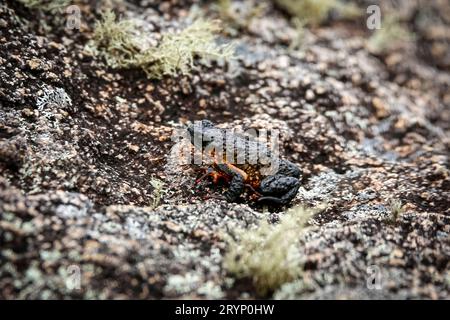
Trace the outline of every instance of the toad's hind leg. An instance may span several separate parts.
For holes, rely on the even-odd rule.
[[[225,195],[228,201],[233,202],[235,202],[243,192],[245,186],[243,178],[241,175],[235,174],[237,175],[234,175],[230,183],[229,189],[228,190]]]

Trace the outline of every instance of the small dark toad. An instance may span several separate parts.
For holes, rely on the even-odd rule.
[[[229,202],[235,202],[244,191],[246,187],[250,188],[258,197],[257,201],[285,205],[289,203],[296,195],[300,185],[301,173],[300,169],[290,161],[274,157],[266,144],[240,134],[230,133],[224,129],[218,128],[211,122],[207,120],[202,120],[187,127],[191,141],[195,148],[211,161],[206,176],[212,176],[215,183],[222,177],[229,183],[229,188],[224,195]],[[231,153],[231,157],[227,152],[231,146],[235,151]]]

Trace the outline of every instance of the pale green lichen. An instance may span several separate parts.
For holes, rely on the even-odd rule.
[[[391,214],[389,220],[389,222],[395,224],[398,220],[402,213],[405,211],[401,201],[399,200],[392,200],[390,203],[390,208]]]
[[[285,283],[298,279],[302,274],[301,256],[299,250],[301,236],[310,219],[318,211],[299,206],[290,210],[284,215],[279,223],[275,225],[271,225],[266,221],[261,222],[259,226],[253,230],[238,230],[236,233],[237,240],[229,239],[229,249],[224,259],[224,267],[237,278],[251,278],[259,294],[264,295],[275,290]]]
[[[400,43],[407,41],[410,41],[414,39],[414,35],[410,32],[403,26],[395,15],[390,15],[384,19],[381,29],[376,30],[369,39],[367,43],[367,46],[370,51],[377,54],[382,53],[388,51]]]
[[[164,35],[160,44],[155,48],[150,48],[137,57],[137,62],[147,74],[148,76],[159,78],[165,75],[174,76],[178,74],[189,74],[194,65],[194,58],[199,57],[205,64],[211,59],[223,59],[230,58],[233,54],[234,48],[231,44],[219,45],[215,44],[215,36],[220,30],[218,22],[199,19],[195,21],[185,29],[178,33],[169,33]]]
[[[304,44],[307,32],[306,26],[307,22],[302,20],[298,18],[292,18],[292,23],[295,29],[296,33],[296,35],[292,40],[290,44],[288,49],[291,51],[293,50],[297,50],[302,48]]]
[[[40,10],[48,12],[54,12],[70,5],[71,0],[17,0],[20,2],[27,8]]]
[[[353,18],[362,14],[362,11],[352,3],[345,3],[338,0],[275,0],[275,3],[291,15],[298,18],[302,21],[306,22],[311,25],[318,25],[326,20],[330,12],[334,9],[342,18]]]
[[[234,48],[231,44],[219,45],[215,43],[215,36],[220,30],[218,22],[199,19],[178,33],[168,33],[164,34],[158,46],[143,49],[138,42],[146,42],[137,40],[138,31],[132,20],[124,20],[116,21],[116,15],[111,11],[107,11],[96,25],[92,42],[88,46],[88,51],[104,58],[109,66],[115,68],[141,68],[151,78],[160,78],[165,75],[174,76],[181,74],[189,74],[194,67],[195,58],[199,57],[204,64],[212,59],[227,59],[232,56]]]
[[[101,20],[97,21],[95,27],[93,35],[93,40],[88,47],[88,51],[96,55],[103,57],[108,65],[113,68],[122,68],[133,67],[136,63],[136,56],[141,52],[136,38],[137,30],[134,22],[128,19],[124,20],[116,21],[116,14],[112,11],[108,10],[102,15]]]
[[[164,187],[165,183],[161,180],[154,178],[150,180],[150,183],[153,188],[152,197],[152,204],[151,206],[153,209],[157,207],[159,204],[162,198],[163,193],[165,192]]]
[[[241,30],[247,30],[254,19],[262,16],[267,7],[267,4],[263,2],[257,3],[252,2],[254,1],[244,2],[235,2],[231,0],[218,0],[215,9],[220,19],[223,23],[228,34],[236,35]]]

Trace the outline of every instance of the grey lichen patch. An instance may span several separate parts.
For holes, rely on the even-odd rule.
[[[224,259],[224,267],[237,278],[250,278],[260,294],[264,295],[275,290],[283,284],[299,278],[302,274],[301,257],[298,249],[300,237],[312,216],[316,213],[316,210],[299,207],[295,207],[287,212],[281,219],[280,224],[272,225],[266,221],[262,221],[256,229],[250,230],[238,230],[236,233],[237,240],[230,240],[229,249],[227,254]]]
[[[42,122],[42,129],[47,129],[50,131],[31,135],[29,139],[34,139],[34,144],[27,149],[25,155],[25,163],[20,168],[19,172],[22,178],[28,181],[28,186],[32,192],[39,192],[45,182],[56,169],[64,167],[67,164],[78,154],[73,145],[65,144],[60,142],[57,137],[60,132],[57,121],[46,120]],[[64,179],[63,185],[70,188],[74,186],[75,181],[70,179]],[[65,178],[73,172],[59,172],[59,178]],[[42,118],[47,120],[47,117]]]
[[[85,206],[79,207],[75,205],[69,204],[64,204],[58,205],[56,209],[55,208],[55,213],[59,216],[66,218],[77,218],[86,216],[86,215],[88,211],[92,206],[90,202],[87,202]]]
[[[147,218],[142,216],[137,216],[131,215],[133,216],[127,216],[123,227],[126,229],[132,239],[145,239],[146,236],[149,230],[148,223],[149,222]],[[153,216],[156,217],[158,216]]]
[[[307,185],[300,187],[299,192],[299,198],[310,203],[318,203],[329,200],[332,196],[334,192],[338,189],[340,181],[344,178],[340,175],[331,170],[321,172],[319,175],[313,177],[309,180]]]
[[[390,217],[390,213],[388,208],[382,205],[369,205],[363,204],[350,208],[349,210],[342,212],[341,217],[349,221],[359,221],[364,220],[369,218],[376,219],[382,221]]]
[[[220,286],[219,286],[212,281],[207,281],[207,282],[203,284],[197,289],[197,293],[202,296],[211,298],[212,299],[223,299],[225,295]]]
[[[111,234],[115,234],[119,232],[122,228],[122,225],[112,221],[108,221],[104,223],[99,227],[99,231],[100,231],[103,233]]]
[[[314,288],[313,285],[307,282],[303,279],[299,279],[294,281],[283,284],[279,289],[274,292],[273,298],[277,300],[284,299],[294,299],[298,298],[300,291],[301,293],[305,292],[310,291]]]
[[[166,285],[164,289],[167,295],[180,294],[185,294],[193,291],[200,286],[201,281],[201,277],[197,274],[193,272],[182,275],[172,275],[168,277]]]
[[[171,76],[190,74],[195,65],[195,59],[199,57],[203,65],[211,60],[229,59],[233,56],[234,47],[230,44],[216,45],[216,34],[221,30],[217,21],[210,21],[199,19],[179,32],[163,33],[161,42],[155,47],[145,48],[140,44],[146,40],[142,36],[132,20],[122,20],[116,21],[116,16],[112,11],[108,11],[103,14],[101,21],[97,22],[94,32],[93,39],[87,46],[87,50],[96,55],[103,57],[109,66],[115,68],[141,68],[149,78],[161,78],[166,75]]]
[[[42,89],[41,93],[37,99],[36,104],[38,110],[48,117],[52,115],[55,112],[51,109],[54,108],[66,109],[72,105],[72,100],[65,90],[61,88],[55,88],[46,86]]]
[[[62,256],[61,252],[60,252],[56,250],[50,251],[46,250],[42,250],[40,253],[40,256],[43,261],[52,263],[58,261]]]

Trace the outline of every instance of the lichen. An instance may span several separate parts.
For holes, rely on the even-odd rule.
[[[327,18],[330,12],[334,9],[342,18],[352,18],[361,14],[361,11],[354,5],[350,3],[344,3],[338,0],[275,0],[275,3],[291,15],[311,25],[318,25],[324,22]]]
[[[151,207],[154,208],[156,208],[159,204],[161,200],[163,194],[165,190],[164,189],[164,182],[158,179],[154,178],[152,179],[151,179],[150,183],[153,188],[152,197],[152,203]]]
[[[171,33],[165,34],[159,46],[145,51],[138,58],[138,63],[149,76],[159,78],[165,75],[174,76],[180,73],[185,75],[190,73],[194,66],[194,57],[200,57],[203,62],[207,62],[211,59],[229,58],[232,56],[234,49],[232,44],[218,45],[215,42],[215,36],[220,30],[218,22],[199,19],[195,21],[185,29],[178,33]]]
[[[367,48],[372,52],[378,54],[388,51],[400,43],[407,41],[411,41],[415,36],[401,24],[398,18],[394,15],[390,15],[385,18],[382,25],[381,29],[376,30],[369,39],[367,43]]]
[[[168,276],[166,285],[163,290],[167,293],[171,293],[171,292],[179,294],[186,294],[197,289],[200,285],[201,281],[201,276],[194,272],[189,272],[184,275],[175,274]]]
[[[96,55],[103,57],[106,61],[107,65],[113,68],[125,68],[134,66],[136,63],[136,56],[141,52],[136,37],[137,31],[136,26],[133,20],[127,19],[116,21],[116,16],[114,12],[108,9],[102,16],[100,20],[96,22],[93,36],[93,40],[88,46],[87,50]]]
[[[295,37],[292,40],[289,46],[289,50],[297,50],[302,48],[304,44],[307,31],[306,26],[307,22],[302,20],[301,19],[296,17],[292,19],[292,23],[295,29],[296,33]]]
[[[223,23],[226,32],[234,36],[236,36],[240,30],[247,30],[254,19],[262,16],[267,7],[267,3],[261,2],[260,3],[251,1],[247,2],[234,2],[231,0],[218,0],[215,9],[220,19]]]
[[[51,113],[51,108],[66,108],[72,105],[72,101],[70,97],[63,88],[55,88],[47,86],[43,88],[42,93],[37,99],[36,105],[39,111],[46,113]]]
[[[278,300],[290,300],[297,299],[301,293],[309,291],[314,290],[314,286],[312,280],[306,276],[305,279],[298,279],[294,281],[283,284],[273,295],[273,299]]]
[[[301,258],[299,251],[299,243],[301,235],[304,231],[310,219],[317,211],[300,206],[290,209],[284,216],[279,223],[275,225],[271,225],[266,221],[261,222],[259,226],[253,230],[249,230],[241,229],[236,232],[236,239],[229,239],[229,249],[224,259],[224,267],[237,278],[251,278],[255,287],[259,294],[264,295],[275,290],[285,283],[292,281],[301,277],[302,273]]]
[[[220,30],[218,22],[199,19],[181,31],[163,34],[162,39],[157,47],[143,48],[139,45],[137,37],[138,31],[132,20],[124,20],[116,21],[116,15],[111,11],[107,11],[96,25],[92,42],[88,46],[88,50],[97,55],[105,58],[107,64],[113,68],[141,68],[149,78],[160,78],[166,75],[171,76],[190,74],[195,65],[195,58],[198,57],[204,63],[212,59],[227,59],[232,56],[234,49],[232,44],[217,45],[214,37]]]
[[[71,1],[69,0],[17,0],[20,2],[27,8],[41,10],[47,12],[54,12],[58,10],[68,6],[69,5]]]
[[[398,220],[400,216],[404,211],[404,208],[401,201],[399,200],[392,200],[390,204],[390,209],[391,213],[390,217],[389,222],[395,224]]]

